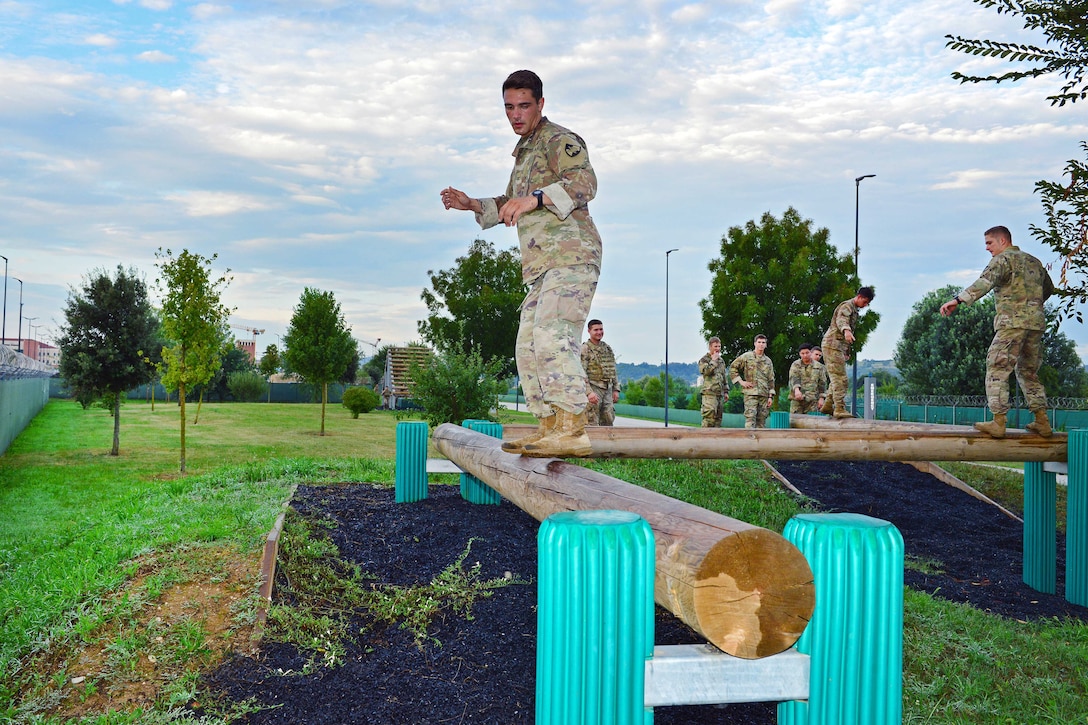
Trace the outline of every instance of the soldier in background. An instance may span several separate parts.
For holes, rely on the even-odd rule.
[[[581,332],[594,296],[600,272],[603,243],[587,208],[597,191],[597,179],[581,137],[543,117],[544,100],[541,80],[533,71],[519,70],[509,75],[502,86],[505,114],[519,140],[514,149],[515,164],[504,194],[491,198],[473,198],[451,186],[439,192],[445,208],[472,211],[483,229],[501,224],[518,227],[523,279],[530,289],[523,303],[514,354],[528,409],[540,421],[536,433],[501,445],[505,452],[541,457],[588,456],[593,450],[585,432],[586,380],[578,353]]]
[[[1037,374],[1043,357],[1041,340],[1046,327],[1044,301],[1054,293],[1054,284],[1040,261],[1012,244],[1012,234],[1006,226],[995,226],[984,233],[985,247],[993,257],[976,281],[939,308],[943,317],[952,314],[960,304],[972,304],[993,289],[996,308],[994,323],[995,333],[988,351],[985,385],[989,407],[994,415],[993,421],[974,423],[975,428],[995,438],[1004,438],[1006,430],[1006,418],[1009,405],[1009,376],[1014,372],[1035,420],[1024,427],[1044,437],[1052,436],[1052,428],[1046,415],[1046,392]]]
[[[822,367],[817,368],[812,356],[812,345],[804,342],[799,349],[799,358],[792,363],[789,371],[790,407],[790,413],[805,414],[817,411],[818,407],[824,396],[824,375]]]
[[[758,334],[754,341],[754,349],[739,356],[732,362],[729,369],[730,379],[744,389],[744,404],[745,428],[765,428],[775,390],[775,384],[773,364],[765,352],[767,341],[766,335]]]
[[[611,347],[603,341],[604,327],[600,319],[592,319],[587,324],[589,339],[583,342],[581,349],[581,362],[587,376],[588,394],[588,405],[586,409],[586,426],[612,426],[615,419],[614,403],[618,402],[620,390],[614,353]]]
[[[811,354],[813,362],[813,366],[817,369],[819,377],[822,383],[822,391],[819,397],[816,410],[821,413],[826,403],[827,392],[829,384],[827,370],[822,361],[822,351],[819,345],[813,345],[811,349]]]
[[[866,286],[860,288],[854,298],[844,301],[838,305],[823,339],[822,349],[827,360],[826,364],[829,379],[830,391],[821,412],[833,415],[837,418],[850,418],[855,416],[846,410],[845,399],[849,386],[846,374],[846,361],[855,338],[853,332],[858,320],[858,312],[869,305],[875,295],[873,288]]]
[[[698,369],[703,378],[701,405],[702,427],[721,427],[723,411],[723,396],[728,392],[727,387],[726,366],[721,356],[721,340],[715,336],[708,339],[708,352],[698,362]]]

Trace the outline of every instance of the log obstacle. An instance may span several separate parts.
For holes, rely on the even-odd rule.
[[[963,426],[930,426],[923,429],[865,425],[872,421],[847,421],[850,425],[825,425],[809,428],[773,429],[709,429],[685,427],[653,428],[586,427],[595,458],[849,460],[908,461],[1067,461],[1067,434],[1056,433],[1048,439],[1025,431],[1010,431],[1005,439],[994,439],[983,433]],[[507,440],[526,434],[535,427],[506,425],[503,434]],[[808,416],[817,421],[829,420]]]
[[[741,658],[765,657],[788,649],[800,637],[811,616],[814,604],[813,574],[803,554],[779,534],[668,497],[587,469],[555,459],[536,459],[503,453],[498,440],[449,423],[437,427],[432,438],[438,450],[468,473],[476,477],[541,522],[556,513],[589,510],[621,510],[637,513],[652,526],[656,547],[655,600],[720,649]]]

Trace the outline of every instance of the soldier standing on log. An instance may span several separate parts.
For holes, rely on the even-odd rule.
[[[472,211],[483,229],[501,224],[518,227],[523,279],[531,288],[523,303],[514,354],[528,408],[539,421],[538,431],[526,437],[503,443],[503,451],[539,457],[588,456],[593,450],[585,432],[586,378],[579,356],[579,339],[598,284],[603,244],[587,207],[597,192],[597,179],[581,137],[543,117],[542,81],[533,71],[519,70],[509,75],[502,87],[505,112],[513,130],[520,138],[513,151],[514,167],[504,194],[493,198],[473,198],[450,186],[440,193],[445,208]]]
[[[994,416],[993,421],[974,424],[975,428],[995,438],[1004,438],[1006,430],[1006,419],[1009,406],[1009,377],[1014,371],[1035,420],[1024,427],[1044,437],[1052,436],[1052,428],[1046,415],[1046,392],[1037,375],[1042,359],[1042,336],[1046,326],[1044,303],[1054,292],[1053,282],[1040,261],[1012,244],[1012,233],[1004,226],[996,226],[984,232],[985,247],[993,257],[976,281],[939,308],[943,317],[952,314],[960,304],[972,304],[993,289],[996,308],[994,323],[995,333],[988,351],[985,384],[988,404]]]
[[[754,349],[739,356],[731,363],[729,370],[732,381],[744,388],[744,406],[745,428],[765,428],[775,391],[775,384],[773,363],[765,353],[768,338],[760,333],[754,340]]]
[[[831,414],[836,418],[850,418],[854,416],[846,410],[845,397],[848,387],[845,366],[850,349],[855,340],[854,332],[858,319],[858,312],[869,305],[875,295],[873,288],[866,286],[860,288],[854,298],[844,301],[838,305],[823,339],[822,348],[827,360],[826,364],[830,387],[829,395],[821,410],[822,413]]]
[[[581,349],[581,361],[587,376],[588,386],[588,405],[586,409],[586,426],[612,426],[615,419],[614,403],[618,402],[620,390],[614,352],[608,343],[603,342],[604,324],[598,319],[592,319],[587,324],[589,339],[583,342]]]
[[[715,336],[708,339],[709,351],[698,362],[698,369],[703,378],[701,402],[702,427],[721,427],[723,411],[723,397],[727,392],[727,372],[725,363],[721,356],[721,340]]]
[[[824,397],[824,375],[822,366],[818,367],[812,356],[812,345],[804,342],[799,349],[799,358],[792,363],[789,371],[790,413],[803,414],[817,411],[819,401]]]

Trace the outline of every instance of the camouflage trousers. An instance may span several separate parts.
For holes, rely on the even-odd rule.
[[[1045,410],[1047,404],[1045,390],[1038,376],[1042,358],[1042,330],[997,329],[988,351],[985,386],[989,407],[993,413],[1006,413],[1009,408],[1009,377],[1015,371],[1017,380],[1026,400],[1029,410]]]
[[[745,428],[765,428],[770,411],[770,403],[767,395],[762,394],[758,395],[744,395],[744,404]]]
[[[800,401],[790,397],[790,414],[807,414],[818,410],[818,398],[805,394],[804,399]]]
[[[702,395],[701,402],[702,427],[710,428],[717,427],[721,427],[723,412],[723,406],[722,395],[717,393],[707,393]]]
[[[596,404],[588,403],[586,410],[586,425],[597,426],[610,426],[614,425],[615,415],[613,397],[613,388],[611,384],[602,386],[591,381],[587,381],[588,390],[596,394],[599,400]]]
[[[537,418],[551,417],[557,407],[574,414],[581,414],[587,406],[586,375],[581,363],[581,334],[597,285],[600,270],[591,264],[550,269],[535,280],[521,306],[520,322],[515,347],[515,358],[528,409]]]
[[[822,348],[824,359],[823,361],[827,370],[829,381],[827,396],[832,400],[835,407],[841,409],[845,409],[845,398],[849,389],[849,385],[846,373],[846,366],[847,350],[838,348],[834,342],[829,340],[825,337]]]

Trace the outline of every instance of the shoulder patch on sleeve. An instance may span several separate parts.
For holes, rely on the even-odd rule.
[[[577,157],[581,153],[582,149],[580,145],[573,143],[568,142],[565,147],[565,152],[568,157],[573,158]]]

